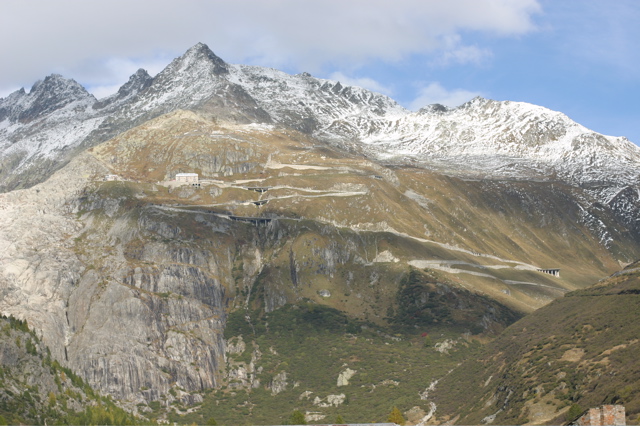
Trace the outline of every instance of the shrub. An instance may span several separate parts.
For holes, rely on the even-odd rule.
[[[572,404],[568,411],[567,410],[566,419],[567,422],[571,422],[576,419],[581,415],[584,410],[580,405],[576,404]]]
[[[405,420],[402,414],[398,408],[394,406],[391,412],[388,417],[388,421],[399,425],[405,425]]]

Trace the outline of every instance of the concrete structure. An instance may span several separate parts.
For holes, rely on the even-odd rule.
[[[229,219],[236,221],[242,222],[251,223],[255,225],[261,225],[270,223],[273,219],[272,218],[250,217],[238,216],[232,215],[228,215]]]
[[[266,192],[272,187],[248,187],[245,189],[250,190],[251,190],[262,193]]]
[[[540,272],[551,275],[555,277],[560,277],[560,269],[537,269],[538,272]]]
[[[105,181],[114,181],[118,180],[118,176],[113,174],[108,174],[102,179]]]
[[[609,426],[626,425],[625,412],[625,407],[622,405],[604,405],[597,408],[592,408],[588,410],[580,417],[572,423],[573,425],[586,426]]]
[[[177,173],[176,176],[176,182],[193,183],[198,183],[199,179],[199,177],[197,173]]]

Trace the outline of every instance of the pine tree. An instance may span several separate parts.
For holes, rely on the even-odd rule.
[[[405,425],[405,420],[400,411],[396,406],[394,406],[388,418],[388,421],[402,426]]]
[[[295,410],[292,414],[290,420],[290,424],[295,425],[307,425],[304,414],[298,410]]]

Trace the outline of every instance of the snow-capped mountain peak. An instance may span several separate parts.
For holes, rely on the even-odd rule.
[[[189,80],[192,82],[196,82],[204,78],[209,80],[214,76],[224,75],[228,73],[228,65],[211,51],[208,46],[202,43],[198,43],[187,51],[181,56],[173,60],[155,79],[162,81],[167,79],[182,80]]]
[[[127,101],[140,92],[145,89],[152,83],[153,79],[145,69],[138,69],[136,73],[132,74],[127,82],[119,88],[118,92],[101,100],[93,106],[97,109],[107,107],[112,107],[117,104],[117,106]]]
[[[203,62],[209,62],[213,67],[214,74],[224,74],[228,73],[228,67],[225,61],[224,61],[219,57],[204,43],[198,43],[186,51],[185,54],[175,60],[175,62],[180,64],[181,67],[186,68],[190,66],[197,66]]]
[[[70,108],[86,107],[97,100],[82,86],[74,80],[65,78],[57,74],[52,74],[44,79],[36,82],[28,94],[22,89],[10,94],[6,99],[0,100],[0,120],[7,119],[11,122],[20,121],[31,121],[65,108]]]
[[[91,146],[146,120],[176,109],[197,110],[218,120],[279,124],[308,134],[322,141],[365,153],[371,157],[400,162],[410,161],[454,172],[479,174],[485,177],[562,179],[573,184],[596,182],[636,183],[640,166],[640,149],[626,139],[600,135],[574,122],[562,113],[522,102],[498,101],[478,97],[454,109],[432,104],[412,113],[388,97],[359,87],[345,86],[341,82],[316,78],[307,73],[292,75],[270,68],[229,64],[217,56],[204,43],[198,43],[172,62],[153,79],[143,70],[138,70],[114,95],[98,101],[75,81],[52,75],[35,84],[30,92],[18,91],[0,100],[0,155],[12,158],[10,167],[26,170],[28,159],[46,152],[49,157],[58,151],[80,145]],[[27,156],[21,161],[10,156],[18,154]],[[27,123],[41,121],[37,128]]]

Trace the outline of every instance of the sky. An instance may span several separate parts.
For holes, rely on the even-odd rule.
[[[625,136],[640,145],[640,0],[205,0],[0,0],[0,98],[22,87],[28,91],[35,82],[55,72],[78,81],[98,98],[114,93],[140,67],[154,75],[197,42],[205,43],[226,62],[271,67],[293,74],[308,72],[317,77],[341,81],[345,85],[357,85],[389,96],[411,111],[436,102],[453,108],[477,96],[493,99],[527,102],[559,111],[596,132],[614,136]]]

